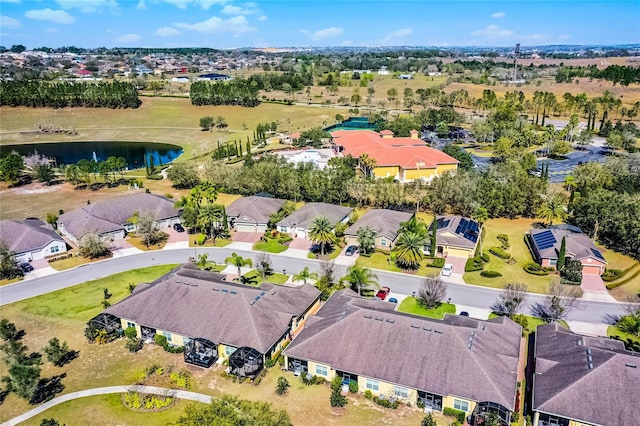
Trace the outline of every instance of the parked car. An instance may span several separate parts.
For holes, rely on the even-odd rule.
[[[390,292],[390,288],[388,287],[383,287],[377,292],[376,297],[379,298],[381,300],[385,300],[385,299],[388,295]]]
[[[397,305],[398,301],[397,298],[391,298],[387,301],[391,303],[396,303]]]
[[[30,272],[34,270],[34,268],[31,264],[27,262],[24,262],[19,265],[19,266],[21,270],[25,273],[26,273]]]
[[[451,264],[445,264],[442,270],[441,275],[444,276],[451,276],[453,268],[453,265]]]
[[[178,232],[180,233],[185,231],[184,227],[179,223],[177,223],[173,225],[173,229]]]
[[[469,313],[466,311],[461,311],[459,315],[462,316],[464,316],[469,317]]]
[[[350,247],[349,245],[345,251],[345,255],[347,256],[351,256],[357,253],[358,253],[359,249],[358,246],[352,245]]]

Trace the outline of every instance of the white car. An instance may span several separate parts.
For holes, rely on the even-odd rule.
[[[451,276],[453,268],[453,265],[451,264],[445,264],[442,270],[441,275],[444,276]]]

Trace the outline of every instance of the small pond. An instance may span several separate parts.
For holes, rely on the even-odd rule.
[[[26,155],[36,152],[49,158],[55,158],[58,165],[65,164],[75,164],[81,159],[101,161],[105,160],[109,157],[123,157],[127,160],[129,168],[135,168],[144,167],[144,158],[151,156],[156,166],[169,163],[174,160],[183,153],[182,147],[176,145],[161,143],[137,142],[123,142],[117,141],[97,142],[71,142],[6,145],[0,146],[0,153],[15,151],[22,155]]]

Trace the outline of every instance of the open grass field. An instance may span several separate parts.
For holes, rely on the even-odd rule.
[[[361,256],[360,255],[356,261],[356,265],[373,269],[377,269],[394,272],[403,272],[400,268],[395,265],[395,263],[388,261],[389,257],[387,254],[379,253],[374,253],[369,257]],[[429,261],[425,260],[420,267],[414,274],[418,276],[436,276],[440,272],[440,268],[431,268],[424,265]]]
[[[454,304],[446,303],[442,303],[434,309],[427,309],[418,303],[418,299],[411,297],[406,297],[398,307],[396,311],[402,312],[439,319],[442,319],[446,313],[455,314],[456,310],[456,306]]]

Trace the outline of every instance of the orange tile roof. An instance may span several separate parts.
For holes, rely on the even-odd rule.
[[[438,150],[426,146],[422,140],[405,137],[397,138],[382,138],[380,133],[369,130],[339,130],[332,133],[334,144],[341,146],[344,154],[358,157],[364,153],[368,154],[370,158],[375,159],[377,166],[399,166],[405,169],[414,169],[435,168],[440,164],[457,164],[458,160]]]

